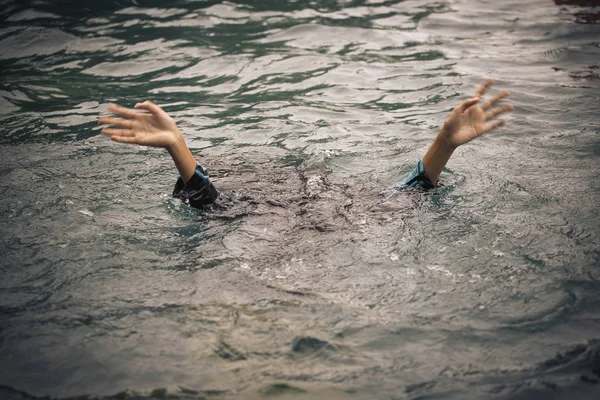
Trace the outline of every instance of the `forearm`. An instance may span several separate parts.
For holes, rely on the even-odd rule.
[[[182,137],[177,143],[168,147],[167,148],[173,159],[180,173],[180,177],[177,181],[173,193],[173,197],[180,199],[190,206],[201,209],[206,209],[209,205],[213,204],[218,197],[219,193],[210,180],[206,171],[202,167],[198,165]]]
[[[454,151],[456,147],[450,145],[443,130],[439,132],[439,133],[429,149],[428,150],[423,159],[423,165],[427,176],[432,183],[436,183],[443,169],[446,165]]]
[[[173,145],[166,147],[173,160],[184,183],[187,183],[192,176],[195,172],[196,168],[196,160],[187,146],[182,135]]]

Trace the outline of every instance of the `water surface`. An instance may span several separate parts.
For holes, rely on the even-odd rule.
[[[600,7],[596,1],[325,1],[188,1],[52,2],[3,0],[0,15],[0,228],[0,397],[10,399],[90,397],[216,399],[245,398],[353,399],[482,398],[594,398],[600,395],[600,226],[599,205]],[[174,116],[195,156],[208,168],[216,186],[232,197],[234,206],[223,212],[201,213],[169,197],[177,175],[167,152],[116,144],[99,135],[96,120],[110,100],[129,105],[150,98]],[[512,92],[508,126],[457,150],[441,180],[444,186],[427,193],[389,191],[424,154],[450,109],[470,94],[487,75]]]

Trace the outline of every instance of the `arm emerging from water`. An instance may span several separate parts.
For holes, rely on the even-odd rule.
[[[211,182],[206,172],[196,161],[186,144],[183,136],[172,119],[161,108],[149,101],[135,104],[135,109],[129,109],[116,104],[109,104],[108,109],[119,117],[101,116],[97,123],[110,126],[102,129],[102,134],[106,135],[116,142],[163,148],[169,152],[180,174],[172,195],[197,208],[203,208],[215,202],[219,194]],[[511,104],[493,108],[494,104],[510,94],[506,89],[479,106],[481,98],[494,81],[488,78],[475,93],[474,97],[465,101],[454,109],[446,120],[443,127],[424,157],[417,165],[416,169],[400,183],[403,187],[419,185],[426,187],[433,186],[456,148],[485,133],[504,125],[507,121],[503,120],[492,121],[499,115],[513,109]]]
[[[120,117],[101,116],[97,122],[101,125],[107,125],[111,126],[102,129],[102,134],[109,136],[113,141],[152,147],[164,148],[169,152],[180,174],[180,179],[177,181],[173,195],[183,200],[194,207],[200,208],[213,203],[219,194],[210,181],[206,172],[196,161],[189,149],[182,134],[177,127],[173,119],[161,108],[149,101],[134,105],[136,110],[126,108],[116,104],[109,104],[108,109]]]
[[[508,104],[500,107],[492,108],[495,104],[510,94],[508,90],[503,90],[486,102],[480,105],[481,98],[493,83],[493,79],[486,79],[472,97],[453,109],[422,161],[418,163],[417,168],[406,178],[401,183],[408,187],[417,182],[421,183],[424,179],[426,184],[435,184],[454,151],[459,146],[465,144],[482,135],[506,124],[506,120],[494,120],[500,115],[514,109],[513,104]]]

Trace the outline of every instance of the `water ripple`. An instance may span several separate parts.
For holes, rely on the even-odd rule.
[[[0,273],[0,397],[9,399],[64,398],[260,398],[545,398],[570,393],[592,398],[598,387],[598,266],[599,256],[598,169],[598,12],[593,1],[422,2],[393,0],[262,2],[246,1],[101,2],[82,0],[75,5],[3,0],[0,9],[0,190]],[[215,184],[231,197],[231,209],[205,214],[169,197],[175,174],[168,155],[156,150],[116,145],[99,136],[95,121],[110,100],[130,106],[149,97],[173,115],[198,159],[208,168]],[[451,108],[489,74],[510,91],[516,108],[507,127],[458,150],[442,177],[443,186],[427,193],[386,190],[415,166]]]

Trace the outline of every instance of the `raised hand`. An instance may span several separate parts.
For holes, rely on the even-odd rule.
[[[508,90],[503,90],[482,105],[478,104],[481,98],[493,83],[493,79],[486,79],[475,93],[474,97],[457,106],[447,118],[442,129],[423,158],[423,165],[427,176],[432,183],[436,182],[440,174],[456,148],[461,145],[466,143],[483,134],[506,124],[505,120],[492,121],[499,115],[515,108],[510,103],[501,107],[492,108],[497,102],[509,95]]]
[[[492,79],[486,79],[480,87],[476,91],[473,98],[467,100],[455,108],[447,118],[442,129],[441,133],[447,141],[449,145],[455,148],[470,141],[483,134],[506,124],[505,120],[492,121],[501,114],[514,109],[513,104],[508,104],[497,108],[491,109],[495,104],[510,94],[509,90],[503,90],[486,102],[481,105],[478,104],[481,98],[494,82]]]
[[[101,133],[110,137],[112,141],[169,149],[183,141],[183,137],[172,118],[165,113],[160,107],[149,101],[135,104],[136,110],[144,110],[149,112],[141,112],[123,107],[117,104],[110,103],[107,109],[123,118],[103,116],[98,119],[98,124],[103,125],[110,125],[111,127],[102,129]]]
[[[110,137],[113,141],[167,149],[176,165],[181,177],[186,184],[196,170],[196,162],[188,147],[182,134],[171,117],[166,114],[161,108],[149,101],[134,105],[137,110],[144,110],[149,112],[139,112],[135,110],[126,108],[116,104],[109,104],[108,109],[123,118],[103,116],[98,119],[99,125],[110,125],[111,127],[102,129],[101,133]]]

